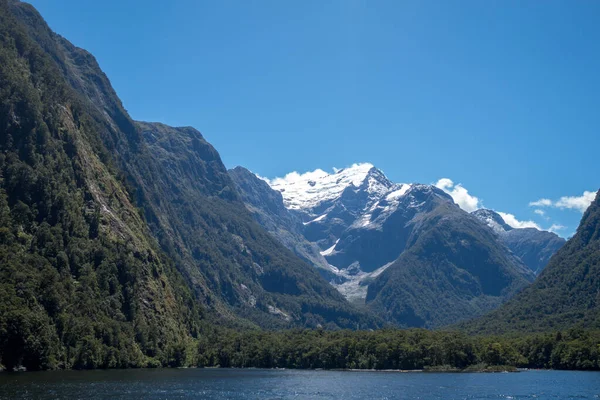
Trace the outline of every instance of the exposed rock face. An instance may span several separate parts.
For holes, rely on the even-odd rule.
[[[299,214],[287,209],[284,205],[281,193],[272,189],[267,183],[243,167],[237,167],[229,171],[230,176],[237,186],[242,199],[256,220],[283,244],[301,258],[318,268],[320,273],[329,278],[333,277],[328,264],[317,245],[308,241],[303,235],[304,224]]]
[[[223,314],[231,312],[264,327],[313,326],[346,327],[369,326],[368,318],[355,309],[310,266],[287,249],[255,221],[243,202],[237,186],[223,164],[218,153],[197,130],[187,127],[175,128],[157,123],[137,122],[138,126],[154,162],[154,174],[151,179],[145,179],[141,182],[151,230],[168,253],[179,262],[184,272],[200,293]],[[261,198],[271,207],[270,211],[285,218],[286,210],[267,198]]]
[[[244,200],[259,222],[280,238],[281,231],[294,232],[296,243],[309,242],[318,246],[327,264],[325,276],[351,301],[365,304],[390,321],[405,326],[438,326],[479,315],[496,307],[534,279],[533,275],[486,224],[458,207],[449,195],[434,186],[418,184],[394,184],[383,173],[369,164],[356,164],[330,174],[320,170],[300,175],[296,174],[255,185],[239,184],[241,192],[249,191]],[[501,228],[508,230],[509,226],[501,218],[494,222]],[[293,249],[296,245],[288,241],[286,246]],[[269,196],[256,194],[267,191]]]

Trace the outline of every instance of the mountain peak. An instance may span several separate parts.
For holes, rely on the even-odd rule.
[[[448,200],[454,203],[453,197],[444,191],[433,185],[424,184],[418,183],[414,183],[410,185],[409,192],[415,195],[435,195],[443,199]]]
[[[471,213],[491,228],[497,233],[502,233],[507,232],[512,230],[513,228],[505,222],[501,215],[494,211],[489,209],[485,209],[481,208]]]
[[[282,194],[286,207],[290,209],[306,209],[315,207],[325,201],[336,199],[349,187],[364,188],[370,193],[380,193],[386,191],[393,185],[382,172],[369,163],[358,163],[344,169],[334,169],[333,174],[320,169],[303,173],[292,172],[281,178],[275,178],[269,182],[272,188]]]

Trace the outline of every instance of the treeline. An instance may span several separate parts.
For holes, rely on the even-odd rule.
[[[127,343],[119,348],[95,345],[85,337],[74,341],[74,348],[81,348],[77,356],[77,362],[72,364],[36,365],[29,364],[28,369],[70,368],[75,369],[169,367],[275,368],[306,369],[445,370],[449,371],[494,369],[495,366],[529,368],[580,370],[600,370],[600,331],[588,331],[576,329],[561,332],[515,336],[469,336],[463,332],[431,331],[420,329],[406,330],[390,329],[374,331],[335,331],[313,330],[263,331],[236,331],[206,323],[201,329],[197,338],[184,340],[171,344],[162,352],[152,357],[145,356],[131,357],[130,353],[140,353],[135,345],[127,351]]]
[[[549,334],[536,334],[518,337],[470,337],[462,333],[420,330],[336,331],[311,330],[274,332],[220,332],[216,335],[203,336],[199,341],[196,365],[208,367],[262,368],[333,369],[390,369],[413,370],[441,367],[450,370],[456,369],[460,370],[475,366],[512,366],[524,368],[540,368],[594,370],[600,369],[600,332],[573,329],[568,331]]]

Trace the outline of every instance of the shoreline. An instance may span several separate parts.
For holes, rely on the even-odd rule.
[[[191,366],[189,367],[168,367],[146,368],[115,368],[103,369],[99,368],[93,369],[64,369],[42,370],[29,370],[22,369],[11,371],[4,369],[0,369],[0,374],[19,374],[43,372],[60,372],[111,371],[148,371],[171,370],[189,370],[193,369],[202,370],[251,370],[274,371],[310,371],[317,372],[321,371],[328,372],[360,372],[383,373],[506,373],[511,373],[531,371],[561,371],[552,369],[542,369],[520,368],[509,366],[491,366],[473,369],[468,367],[464,369],[440,368],[428,368],[407,370],[401,369],[363,369],[351,368],[347,369],[341,368],[337,369],[311,368],[265,368],[249,367],[245,368],[233,367],[220,367],[216,366],[204,367]]]

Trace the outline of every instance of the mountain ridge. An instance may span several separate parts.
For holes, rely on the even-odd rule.
[[[378,169],[371,164],[363,163],[329,173],[319,170],[300,175],[293,173],[277,180],[266,180],[274,193],[278,192],[279,208],[286,208],[288,213],[302,219],[304,239],[320,248],[329,268],[320,268],[321,273],[350,300],[358,304],[367,303],[371,309],[391,322],[404,325],[411,320],[419,326],[432,327],[483,314],[497,306],[533,280],[533,275],[518,258],[512,254],[488,225],[461,209],[447,193],[433,185],[393,183]],[[457,297],[453,301],[465,302],[459,313],[451,313],[452,301],[430,306],[439,308],[439,313],[422,314],[423,310],[413,306],[413,316],[403,312],[389,312],[405,294],[383,288],[397,287],[396,277],[401,275],[389,271],[407,269],[399,266],[402,260],[417,257],[429,267],[436,262],[425,254],[430,245],[419,245],[410,253],[421,237],[433,238],[426,230],[438,231],[442,225],[456,233],[461,232],[463,224],[469,227],[466,231],[475,248],[486,249],[483,254],[494,254],[494,265],[500,277],[509,274],[510,278],[503,289],[492,293],[478,281],[486,275],[482,269],[471,276],[466,265],[446,259],[452,280],[461,275],[470,276],[472,293],[453,289]],[[447,238],[437,242],[443,249],[440,254],[448,257],[459,248]],[[412,297],[417,299],[412,305],[428,303],[420,294],[411,293]],[[402,279],[415,279],[428,268],[412,271],[411,276]],[[257,202],[251,205],[253,209],[261,208],[263,215],[270,212]],[[443,297],[443,293],[433,291],[430,296]],[[450,216],[454,222],[448,225],[443,220]],[[289,229],[285,223],[278,227],[279,231]],[[275,221],[279,217],[270,215]],[[467,305],[475,301],[474,307]],[[266,185],[260,185],[267,191]]]
[[[492,210],[486,209],[480,209],[471,213],[489,226],[499,237],[502,242],[516,255],[537,275],[545,268],[553,254],[555,254],[567,241],[552,232],[541,230],[534,228],[513,228],[506,223],[499,214]]]

